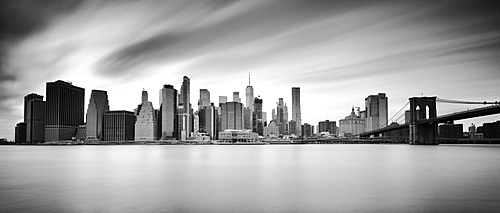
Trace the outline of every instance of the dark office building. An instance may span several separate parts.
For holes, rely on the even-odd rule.
[[[26,143],[26,123],[22,122],[16,124],[15,131],[15,140],[14,140],[16,144],[25,143]]]
[[[210,106],[203,106],[200,110],[198,116],[199,114],[199,131],[203,133],[207,133],[212,139],[215,139],[216,135],[216,128],[217,118],[216,120],[217,111],[213,105],[213,104]]]
[[[317,131],[320,132],[329,132],[331,134],[337,134],[337,130],[336,121],[331,121],[328,120],[324,121],[320,121],[318,125],[319,130]]]
[[[105,112],[104,117],[104,141],[131,141],[135,140],[135,127],[136,117],[133,112],[121,110],[117,111],[111,111]]]
[[[46,122],[45,131],[45,141],[48,142],[52,141],[71,140],[76,134],[79,125],[84,124],[84,103],[85,89],[75,86],[70,83],[59,80],[54,82],[47,82],[46,87],[46,105],[45,124]]]
[[[305,123],[302,125],[301,125],[303,137],[309,137],[313,136],[314,128],[314,126],[309,125],[311,124]]]
[[[483,126],[483,138],[500,138],[500,121],[495,121],[497,122],[489,123],[484,123]]]
[[[438,132],[439,138],[462,138],[463,136],[463,124],[441,124],[443,125],[439,125]]]
[[[263,118],[263,110],[262,112],[263,104],[263,99],[260,99],[259,97],[255,97],[257,98],[254,98],[254,106],[252,126],[253,126],[253,132],[255,132],[259,134],[261,136],[263,136],[264,132],[265,120],[265,118]]]
[[[297,122],[293,120],[289,121],[289,134],[294,134],[298,136],[298,130],[296,129],[297,125]],[[302,125],[301,128],[301,132],[303,133],[302,129]]]
[[[43,100],[43,96],[36,94],[32,93],[25,96],[24,99],[24,121],[26,125],[26,142],[33,143],[39,143],[45,141],[45,110],[46,104]]]

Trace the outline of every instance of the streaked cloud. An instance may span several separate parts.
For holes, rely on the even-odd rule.
[[[30,92],[45,93],[45,81],[68,80],[81,87],[108,90],[111,108],[130,110],[137,105],[142,88],[149,89],[152,98],[163,84],[172,84],[178,88],[185,74],[192,79],[192,103],[196,103],[200,87],[209,89],[215,102],[219,95],[230,96],[232,91],[240,91],[242,95],[247,82],[248,71],[252,73],[252,83],[256,93],[262,96],[268,116],[279,96],[291,103],[291,86],[302,87],[302,106],[304,122],[316,124],[319,120],[338,120],[350,113],[351,106],[362,106],[365,96],[385,91],[390,99],[390,114],[404,104],[409,96],[426,94],[458,99],[498,98],[499,61],[500,51],[499,7],[492,1],[315,1],[275,1],[27,1],[3,1],[0,10],[1,24],[0,47],[0,118],[8,120],[0,126],[0,135],[12,135],[15,123],[22,119],[22,97]],[[135,93],[138,99],[131,98]]]

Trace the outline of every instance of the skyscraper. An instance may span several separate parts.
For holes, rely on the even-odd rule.
[[[25,96],[24,101],[25,106],[24,109],[25,112],[24,117],[24,121],[26,125],[26,142],[33,143],[45,142],[45,116],[46,104],[43,100],[43,96],[36,94],[32,93]]]
[[[297,136],[301,136],[302,135],[301,131],[302,127],[301,118],[301,114],[300,95],[300,87],[292,87],[292,120],[296,121],[296,130]]]
[[[233,94],[233,102],[241,103],[241,100],[239,96],[239,92],[234,91]]]
[[[223,103],[226,103],[227,101],[227,96],[219,96],[219,105]]]
[[[177,138],[177,123],[178,125],[177,116],[177,90],[171,85],[164,85],[160,92],[160,100],[161,132],[160,136],[162,140],[167,139]]]
[[[117,111],[108,111],[104,113],[104,122],[103,141],[133,141],[135,138],[135,127],[136,117],[134,113],[128,111],[121,110]]]
[[[302,132],[304,137],[311,137],[313,134],[313,129],[311,125],[307,123],[304,123],[302,126]]]
[[[58,80],[58,81],[46,83],[46,115],[45,120],[46,124],[45,131],[45,141],[49,142],[54,141],[69,140],[76,135],[76,132],[80,124],[84,124],[84,105],[85,89],[72,85],[71,83]]]
[[[157,140],[158,138],[158,125],[157,114],[153,106],[152,102],[148,101],[147,96],[147,91],[145,94],[144,90],[142,94],[142,99],[143,103],[141,105],[139,113],[136,119],[135,126],[135,132],[134,136],[136,141],[140,141]]]
[[[27,135],[26,128],[26,123],[24,122],[20,122],[16,124],[15,129],[15,140],[14,140],[16,144],[26,143],[26,136]]]
[[[279,100],[277,103],[276,114],[276,118],[275,122],[279,129],[279,133],[285,135],[283,134],[287,134],[286,121],[285,114],[286,108],[285,110],[285,105],[283,99],[284,98],[279,98]]]
[[[221,131],[221,132],[228,129],[241,130],[243,129],[243,106],[241,103],[233,102],[227,102],[222,104],[221,105],[221,128],[218,130]]]
[[[385,93],[380,93],[377,95],[372,95],[368,96],[365,100],[365,109],[366,113],[365,124],[365,130],[368,131],[374,130],[388,125],[388,98]]]
[[[323,132],[329,132],[331,134],[336,135],[337,133],[337,128],[336,121],[332,121],[326,120],[324,121],[320,121],[318,124],[318,130],[320,133]]]
[[[109,111],[109,105],[107,93],[106,91],[98,90],[92,90],[90,100],[88,106],[86,118],[87,123],[86,128],[86,138],[89,140],[103,140],[103,131],[104,125],[103,127],[104,116],[105,112]]]
[[[250,72],[249,75],[249,84],[246,88],[246,107],[250,108],[249,109],[249,116],[245,118],[245,123],[249,124],[248,128],[251,129],[252,129],[253,118],[254,106],[254,93],[253,88],[250,83]]]
[[[203,133],[207,133],[212,139],[215,139],[216,133],[216,123],[217,115],[216,117],[217,112],[216,108],[212,105],[211,106],[205,107],[199,110],[199,131]]]
[[[198,109],[202,109],[201,108],[210,106],[210,92],[206,89],[200,89],[200,98],[198,102]]]
[[[180,103],[184,104],[183,105],[184,117],[183,122],[183,126],[185,126],[185,130],[188,138],[192,131],[192,120],[191,116],[192,116],[191,110],[190,95],[190,79],[186,76],[183,77],[183,82],[181,88],[181,98]]]
[[[252,130],[252,116],[251,109],[248,107],[244,107],[243,111],[243,115],[244,119],[243,118],[244,124],[244,128],[242,129],[251,130]]]
[[[258,97],[256,97],[255,99],[254,97],[254,101],[253,124],[253,131],[257,133],[262,136],[263,136],[263,130],[265,121],[264,114],[262,111],[263,105],[263,100]]]

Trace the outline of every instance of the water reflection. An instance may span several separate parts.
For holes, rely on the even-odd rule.
[[[497,177],[500,170],[500,146],[451,146],[366,145],[246,146],[61,146],[55,147],[33,146],[0,146],[0,210],[5,211],[53,211],[76,212],[88,211],[121,212],[166,211],[179,212],[311,212],[352,211],[356,212],[391,211],[488,211],[500,208],[500,181]]]

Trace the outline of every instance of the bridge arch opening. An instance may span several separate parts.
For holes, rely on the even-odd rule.
[[[414,116],[416,116],[415,120],[418,120],[416,121],[420,120],[420,113],[421,109],[420,111],[421,108],[419,104],[417,104],[415,108],[415,111]]]
[[[430,106],[427,104],[425,107],[425,112],[424,119],[429,119],[430,117]]]

